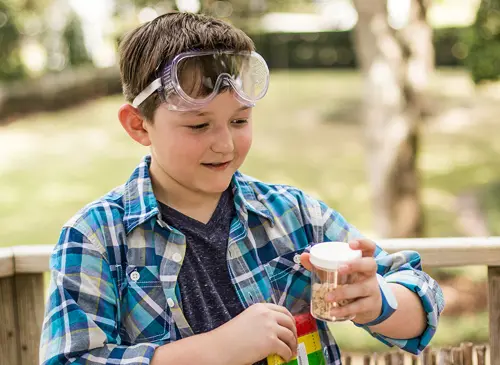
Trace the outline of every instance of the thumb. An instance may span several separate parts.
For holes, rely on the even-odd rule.
[[[308,253],[302,253],[300,257],[302,266],[303,266],[306,270],[311,271],[312,267],[312,265],[310,261],[310,254]]]

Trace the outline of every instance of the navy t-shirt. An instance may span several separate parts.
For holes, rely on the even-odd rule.
[[[217,206],[209,222],[205,224],[190,217],[158,201],[162,218],[166,223],[183,233],[186,237],[186,252],[178,279],[178,284],[180,288],[182,309],[185,316],[194,333],[198,334],[208,332],[220,326],[240,314],[244,309],[238,297],[229,275],[226,255],[230,228],[231,223],[236,214],[232,191],[228,189],[223,193]],[[255,365],[266,364],[265,359]]]

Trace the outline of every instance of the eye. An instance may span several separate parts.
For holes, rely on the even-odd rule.
[[[235,119],[237,120],[233,120],[232,123],[238,125],[243,125],[248,123],[248,119]]]
[[[193,130],[201,130],[206,128],[210,125],[207,123],[201,123],[203,124],[191,125],[187,127]]]

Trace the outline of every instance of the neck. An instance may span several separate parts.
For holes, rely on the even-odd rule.
[[[153,188],[156,199],[176,210],[194,219],[206,224],[212,216],[219,202],[222,193],[215,193],[211,194],[200,191],[194,191],[181,184],[163,171],[157,164],[151,163],[150,172]]]

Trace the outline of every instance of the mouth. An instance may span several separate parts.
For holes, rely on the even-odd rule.
[[[217,163],[202,163],[202,166],[206,167],[212,170],[219,171],[224,170],[229,166],[232,161],[225,161],[227,162]]]

